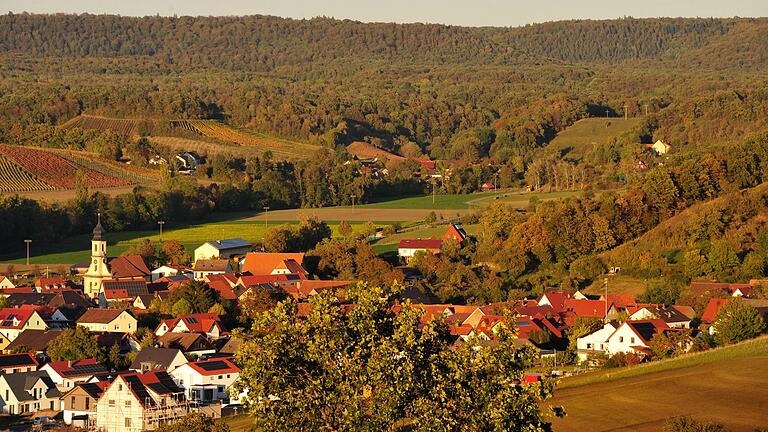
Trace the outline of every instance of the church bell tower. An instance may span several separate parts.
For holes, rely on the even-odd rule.
[[[101,282],[112,277],[107,265],[107,255],[106,240],[104,237],[104,230],[100,222],[100,212],[98,215],[98,221],[93,231],[93,236],[91,244],[91,260],[88,271],[83,277],[84,293],[91,298],[97,298],[101,287]]]

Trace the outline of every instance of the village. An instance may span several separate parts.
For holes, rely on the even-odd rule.
[[[74,266],[72,276],[42,277],[29,286],[16,285],[10,277],[0,278],[4,308],[0,311],[0,410],[4,417],[39,423],[62,423],[90,430],[128,432],[154,429],[194,412],[217,418],[242,412],[245,393],[232,389],[241,371],[235,356],[241,340],[224,321],[221,308],[191,313],[174,305],[170,317],[160,318],[158,304],[196,282],[216,291],[220,299],[236,308],[266,293],[279,293],[297,305],[300,317],[311,313],[310,297],[323,292],[341,293],[356,281],[317,279],[304,268],[305,254],[253,252],[255,245],[238,238],[206,242],[195,250],[192,266],[164,265],[151,270],[139,255],[108,256],[108,234],[99,221],[93,230],[89,266]],[[535,382],[543,377],[600,367],[613,358],[631,366],[660,356],[655,343],[662,338],[672,340],[673,349],[686,352],[696,348],[697,340],[717,333],[721,310],[734,301],[752,307],[765,319],[768,314],[768,300],[759,299],[763,279],[742,283],[692,282],[690,289],[704,297],[704,312],[698,315],[693,306],[639,303],[633,296],[616,292],[592,297],[577,290],[549,290],[536,298],[482,305],[434,304],[404,293],[400,307],[408,304],[423,311],[422,324],[441,319],[456,345],[493,346],[501,327],[515,330],[516,346],[533,348],[539,359],[536,369],[526,373],[526,382]],[[440,254],[446,243],[472,241],[460,224],[450,223],[442,238],[400,240],[398,254],[404,266],[422,254]],[[53,360],[50,352],[70,338],[92,337],[108,358],[69,354],[68,360]],[[345,311],[355,307],[340,295],[335,298]]]

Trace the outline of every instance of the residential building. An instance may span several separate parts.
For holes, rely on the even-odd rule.
[[[3,275],[0,275],[0,289],[11,289],[15,288],[15,286],[11,280],[7,277]]]
[[[178,349],[187,355],[199,356],[208,354],[212,354],[216,352],[214,345],[202,334],[198,333],[176,333],[168,332],[157,338],[157,342],[161,347]]]
[[[4,346],[0,345],[0,346],[4,353],[10,353],[22,350],[37,354],[41,354],[45,352],[49,343],[64,331],[60,329],[36,330],[27,329],[20,334],[18,336],[13,342],[9,342]]]
[[[586,361],[589,355],[599,353],[604,353],[607,349],[607,342],[610,336],[615,332],[619,325],[617,322],[607,322],[599,329],[594,332],[577,339],[577,354],[580,361]]]
[[[198,333],[203,334],[212,339],[217,339],[226,332],[219,316],[212,313],[201,313],[195,314],[183,315],[175,318],[163,320],[156,329],[155,334],[159,337],[169,332],[174,333]]]
[[[59,410],[59,399],[61,395],[56,385],[45,371],[30,372],[6,374],[0,375],[0,412],[7,414],[21,414],[43,410]]]
[[[207,276],[214,275],[218,275],[232,272],[232,267],[230,261],[227,259],[201,259],[196,261],[193,267],[194,275],[194,279],[200,281],[204,280]]]
[[[398,256],[405,261],[410,261],[416,253],[427,253],[438,254],[442,249],[443,241],[439,239],[404,239],[399,242],[398,249]]]
[[[67,391],[81,383],[88,381],[91,378],[98,375],[105,375],[109,373],[109,370],[95,359],[90,359],[49,362],[42,366],[39,370],[47,372],[49,377],[57,386],[61,391]]]
[[[165,371],[153,371],[144,373],[135,373],[118,375],[113,382],[108,385],[98,400],[96,407],[96,429],[106,432],[141,432],[147,430],[152,430],[167,422],[172,422],[190,412],[189,405],[184,402],[184,389],[178,387],[170,376]]]
[[[612,355],[620,352],[641,354],[648,353],[647,349],[650,345],[653,338],[657,333],[667,331],[674,331],[658,318],[657,320],[649,320],[627,321],[621,324],[607,339],[605,345],[607,354]]]
[[[215,241],[210,241],[196,248],[194,252],[194,261],[206,259],[224,259],[229,260],[236,257],[244,256],[250,251],[252,244],[241,238],[234,238],[230,239]]]
[[[111,383],[108,381],[81,383],[60,397],[60,405],[63,412],[63,420],[65,424],[86,429],[95,425],[96,410],[98,402],[107,387]]]
[[[446,232],[443,236],[443,240],[447,240],[451,239],[461,244],[468,238],[468,236],[465,230],[461,224],[450,224]]]
[[[18,354],[8,354],[0,355],[0,374],[23,373],[37,371],[38,363],[34,356],[30,353],[20,353]]]
[[[305,253],[275,253],[249,252],[241,262],[241,272],[245,274],[256,275],[264,275],[293,273],[285,261],[294,261],[300,268],[300,272],[306,274],[306,270],[303,269]],[[293,262],[290,266],[297,270]]]
[[[157,348],[151,347],[142,349],[137,355],[130,367],[131,370],[143,372],[155,370],[161,370],[172,371],[177,367],[184,364],[188,361],[184,355],[179,349],[173,348]]]
[[[240,369],[237,365],[233,363],[232,358],[223,357],[194,362],[189,362],[177,368],[170,373],[179,386],[184,387],[188,400],[206,403],[221,401],[225,404],[234,403],[239,403],[239,395],[231,394],[230,387],[239,377]]]
[[[194,274],[191,268],[186,266],[172,265],[164,265],[152,270],[151,274],[152,282],[165,277],[176,276],[185,276],[192,280]]]
[[[77,321],[77,325],[85,327],[94,332],[108,332],[135,333],[137,326],[137,320],[128,310],[116,309],[88,309]]]
[[[0,309],[0,332],[9,342],[13,342],[24,330],[45,330],[49,328],[45,321],[35,308],[29,307],[27,308],[24,307],[20,308],[6,308]]]
[[[692,318],[686,315],[674,306],[648,306],[642,308],[630,315],[629,320],[647,320],[660,319],[666,323],[671,328],[690,328],[690,325]]]
[[[652,150],[658,155],[664,155],[668,153],[671,149],[671,145],[663,140],[658,140],[653,144],[646,144],[646,146]]]
[[[127,280],[111,279],[109,280],[103,280],[100,289],[98,299],[99,307],[104,308],[126,307],[131,305],[137,296],[150,294],[145,280]]]
[[[43,292],[66,290],[72,289],[75,285],[70,281],[61,277],[41,277],[34,282],[34,286],[36,291],[40,293]]]

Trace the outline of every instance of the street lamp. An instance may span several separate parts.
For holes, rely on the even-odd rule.
[[[163,226],[165,223],[165,221],[161,220],[157,222],[159,226],[159,237],[161,244],[162,242]]]
[[[265,212],[265,227],[268,226],[268,212],[270,209],[271,208],[267,206],[263,207],[263,208]]]
[[[33,241],[30,239],[25,239],[24,241],[26,245],[26,265],[29,266],[30,262],[30,243]]]

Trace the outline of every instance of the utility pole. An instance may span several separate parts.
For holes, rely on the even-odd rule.
[[[355,208],[355,200],[356,196],[353,194],[351,195],[350,195],[352,202],[352,211],[354,214]]]
[[[433,206],[435,204],[436,188],[436,182],[434,177],[432,177],[432,202]]]
[[[649,108],[648,104],[645,104],[645,116],[647,117],[649,112]]]
[[[624,109],[624,119],[627,120],[628,118],[628,112],[627,108],[628,108],[627,104],[625,103],[623,107]]]
[[[604,322],[607,322],[608,316],[608,280],[607,276],[604,280],[605,293],[604,297],[605,307],[605,315]]]
[[[165,221],[161,220],[157,222],[159,226],[159,237],[160,243],[162,243],[163,227],[163,226],[165,223]]]
[[[25,239],[24,241],[26,245],[26,265],[29,266],[30,264],[30,243],[33,241],[30,239]]]
[[[496,192],[498,187],[498,182],[499,172],[496,172],[494,175],[494,192]]]
[[[610,117],[609,116],[609,111],[610,110],[606,109],[606,118]]]
[[[270,209],[271,208],[267,206],[263,207],[263,208],[265,212],[265,227],[268,226],[268,212]]]

